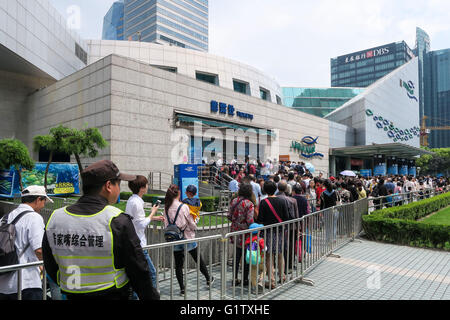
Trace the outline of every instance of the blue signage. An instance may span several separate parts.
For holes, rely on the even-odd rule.
[[[254,115],[237,111],[233,105],[228,104],[221,102],[220,103],[216,101],[212,100],[210,106],[211,113],[218,113],[231,116],[235,116],[235,115],[240,118],[245,119],[253,120],[254,116]]]
[[[398,175],[399,170],[398,169],[398,164],[394,164],[388,167],[388,174],[391,175]]]
[[[402,165],[399,170],[399,175],[408,175],[408,165]]]
[[[387,168],[386,163],[381,163],[377,165],[376,165],[374,169],[374,176],[386,176],[387,170]]]
[[[187,198],[186,189],[189,185],[194,185],[199,191],[198,168],[202,165],[183,164],[175,165],[174,170],[175,175],[174,176],[174,184],[178,185],[181,191],[181,201]]]
[[[370,169],[361,169],[360,171],[360,175],[364,177],[371,177],[372,175],[372,170]]]

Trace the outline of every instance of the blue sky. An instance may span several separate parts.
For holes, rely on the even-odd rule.
[[[450,0],[374,0],[368,1],[348,0],[210,0],[210,22],[209,31],[210,53],[233,59],[257,68],[271,75],[283,86],[330,87],[330,58],[360,50],[402,40],[406,41],[412,49],[415,44],[415,30],[417,25],[427,31],[431,38],[431,50],[436,50],[450,48]],[[86,39],[101,39],[103,18],[114,0],[49,0],[64,17],[68,16],[67,9],[73,5],[79,6],[81,16],[80,35]]]

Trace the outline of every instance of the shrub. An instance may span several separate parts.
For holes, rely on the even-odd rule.
[[[206,212],[212,212],[217,211],[217,209],[219,205],[219,197],[200,197],[200,199],[202,203],[202,207],[201,211]]]
[[[424,217],[450,205],[450,193],[446,193],[432,198],[413,203],[403,206],[379,210],[362,218],[363,227],[368,237],[373,240],[399,244],[450,250],[450,226],[439,225],[417,222],[416,220]]]

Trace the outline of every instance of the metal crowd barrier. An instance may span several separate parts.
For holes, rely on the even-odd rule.
[[[435,196],[441,194],[448,192],[447,190],[444,190],[432,188],[429,188],[421,190],[405,193],[395,194],[379,197],[369,197],[369,214],[377,210],[380,210],[386,208],[404,205],[430,198]]]
[[[198,299],[238,299],[242,300],[259,299],[293,282],[313,285],[314,281],[305,277],[325,259],[343,246],[354,240],[362,230],[361,217],[369,212],[373,205],[368,205],[373,199],[365,198],[355,202],[311,213],[300,218],[251,230],[229,233],[229,224],[222,224],[221,233],[173,243],[160,242],[151,244],[143,248],[149,252],[157,272],[158,288],[170,300],[175,299],[174,292],[177,283],[174,276],[175,269],[174,252],[175,246],[183,245],[184,254],[183,275],[185,286],[184,299],[193,299],[194,295]],[[200,274],[200,256],[204,259],[210,275],[214,275],[216,282],[205,291],[201,283],[205,282]],[[246,250],[245,241],[256,231],[256,241],[264,240],[264,248],[259,259],[257,252],[251,246]],[[44,265],[41,261],[33,263],[0,268],[0,273],[8,271],[19,271],[18,284],[21,289],[21,269]],[[188,253],[188,245],[197,242],[198,257],[194,264]],[[402,203],[419,199],[422,195],[415,192],[402,195]],[[248,266],[249,287],[243,282],[244,267]],[[432,197],[443,192],[435,190],[427,195]],[[217,226],[210,224],[209,231],[220,230]],[[44,281],[44,300],[46,297],[46,281]],[[227,212],[219,212],[223,217]],[[382,201],[383,197],[374,199]],[[162,235],[162,230],[157,231]]]

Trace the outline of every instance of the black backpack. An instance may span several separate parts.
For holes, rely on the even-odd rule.
[[[29,243],[20,255],[18,255],[17,250],[15,246],[16,232],[15,225],[25,214],[30,213],[35,211],[25,211],[21,213],[10,223],[7,222],[9,214],[5,215],[0,222],[0,267],[18,264],[19,263],[19,259],[25,252],[29,248]],[[9,271],[11,272],[0,273],[0,276],[12,273],[16,271]]]
[[[168,222],[168,226],[165,228],[164,233],[164,237],[166,241],[166,242],[170,242],[182,240],[184,239],[184,230],[182,230],[175,224],[179,214],[180,210],[183,205],[182,203],[178,208],[175,218],[174,219],[172,223],[169,218],[168,214],[166,214]]]

